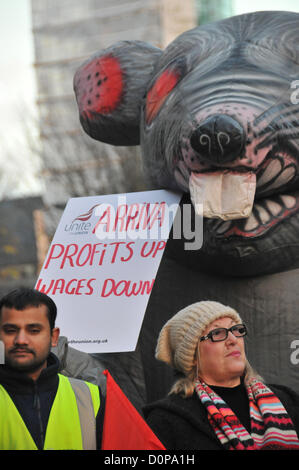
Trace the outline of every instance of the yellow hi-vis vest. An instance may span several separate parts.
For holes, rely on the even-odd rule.
[[[96,385],[81,381],[58,374],[59,382],[57,392],[50,413],[48,421],[43,450],[91,450],[96,449],[96,418],[100,405],[99,389]],[[37,447],[22,418],[15,405],[3,386],[0,385],[0,450],[37,450]]]

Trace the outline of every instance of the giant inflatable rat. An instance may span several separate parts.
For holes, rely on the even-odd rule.
[[[204,216],[203,246],[196,250],[184,250],[184,239],[169,239],[148,306],[138,345],[146,392],[146,401],[162,397],[168,390],[172,379],[170,371],[153,359],[156,339],[163,324],[181,308],[195,301],[206,299],[217,300],[235,307],[249,327],[248,354],[253,364],[266,379],[291,386],[299,392],[299,379],[296,350],[299,341],[298,292],[299,271],[296,267],[299,260],[299,127],[299,93],[295,92],[299,77],[299,14],[277,11],[252,13],[197,27],[180,35],[164,51],[140,41],[119,42],[93,56],[79,68],[74,77],[74,86],[82,127],[93,138],[114,145],[140,145],[146,174],[152,183],[152,188],[181,190],[183,195],[181,204],[192,204],[194,217],[197,210]]]

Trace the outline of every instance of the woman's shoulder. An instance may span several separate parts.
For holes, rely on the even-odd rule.
[[[295,405],[293,406],[298,406],[299,404],[299,394],[295,391],[287,386],[278,384],[267,384],[267,385],[273,393],[275,393],[281,401],[286,399],[289,403]]]
[[[148,404],[143,407],[143,412],[145,417],[149,416],[149,414],[155,411],[174,413],[180,415],[186,416],[186,413],[194,413],[194,407],[201,407],[200,401],[196,398],[194,394],[189,397],[184,397],[180,394],[171,394],[163,398],[154,402]]]
[[[197,449],[207,450],[212,449],[219,450],[220,444],[208,421],[207,414],[202,404],[195,394],[186,398],[177,394],[172,394],[167,397],[145,406],[144,411],[145,418],[148,424],[167,449],[178,449],[182,450]]]

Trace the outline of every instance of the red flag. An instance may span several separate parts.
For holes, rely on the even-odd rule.
[[[106,377],[107,382],[106,387],[106,400],[104,421],[102,443],[102,450],[165,450],[165,448],[141,416],[123,393],[108,371],[103,372]]]

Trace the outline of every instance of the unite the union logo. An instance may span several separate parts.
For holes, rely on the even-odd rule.
[[[84,234],[88,234],[92,225],[89,221],[89,220],[92,216],[96,207],[100,206],[102,204],[97,204],[93,206],[86,212],[81,214],[74,218],[70,224],[66,224],[64,230],[72,234],[78,234],[82,235]]]

